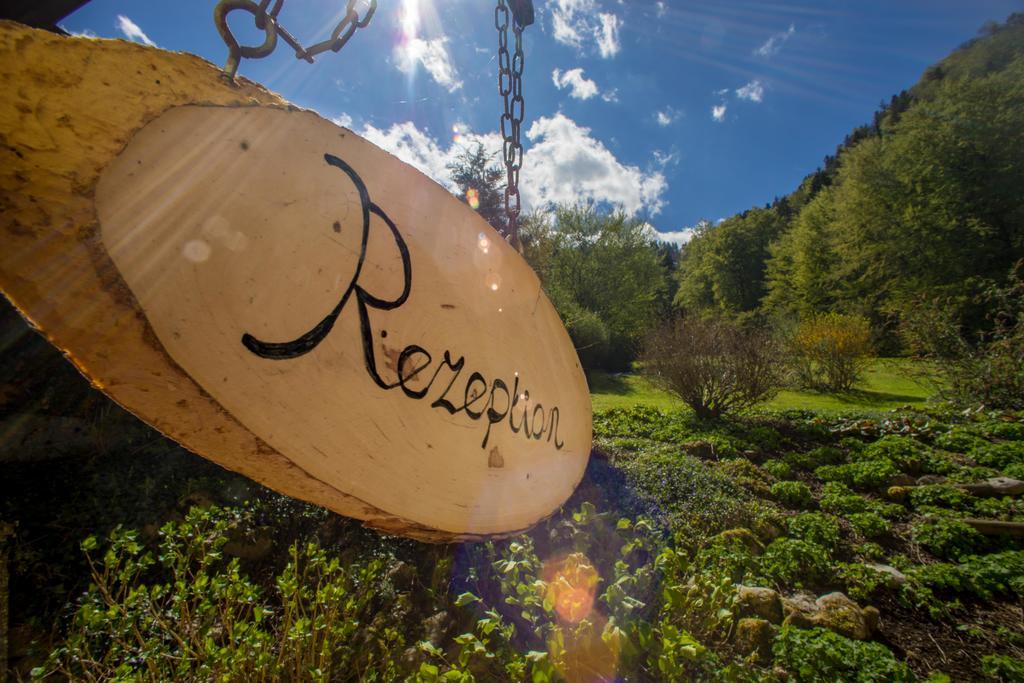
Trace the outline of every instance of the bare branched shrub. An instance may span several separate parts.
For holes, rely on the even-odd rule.
[[[799,384],[806,388],[813,388],[836,392],[849,391],[860,380],[872,354],[870,326],[868,320],[860,316],[827,313],[816,315],[801,321],[791,339],[792,361]]]
[[[782,383],[784,364],[781,351],[771,334],[764,330],[743,328],[726,320],[681,318],[663,325],[648,336],[642,358],[644,371],[653,381],[679,397],[702,418],[716,418],[724,414],[741,411],[774,396]]]

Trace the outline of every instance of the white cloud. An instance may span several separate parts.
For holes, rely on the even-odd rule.
[[[720,122],[724,120],[727,109],[727,105],[723,103],[722,105],[713,106],[711,112],[713,120],[717,122]]]
[[[454,161],[463,151],[475,148],[478,143],[483,143],[485,152],[493,156],[496,163],[500,163],[500,155],[503,144],[502,139],[498,133],[478,134],[467,132],[460,133],[457,141],[451,142],[447,148],[442,148],[440,144],[426,132],[421,130],[411,121],[395,124],[386,130],[377,128],[367,123],[359,134],[424,173],[452,192],[456,189],[447,166]]]
[[[621,208],[631,215],[643,210],[655,216],[665,204],[661,197],[667,188],[666,180],[661,172],[644,173],[637,167],[623,164],[598,140],[592,137],[588,129],[559,113],[551,117],[542,117],[535,121],[525,134],[533,144],[525,155],[522,189],[526,203],[533,207],[541,207],[550,203],[573,203],[581,201],[606,202]]]
[[[551,203],[575,203],[580,201],[611,204],[633,214],[643,210],[655,216],[664,204],[662,196],[667,190],[666,180],[661,172],[645,173],[637,167],[623,164],[601,142],[590,135],[590,130],[559,113],[551,117],[540,117],[525,134],[532,144],[525,154],[520,186],[525,209],[541,208]],[[362,136],[405,161],[453,192],[455,187],[447,167],[463,150],[474,148],[478,142],[483,143],[486,152],[494,154],[496,163],[500,163],[501,137],[495,133],[482,134],[465,133],[445,148],[433,137],[410,122],[403,122],[381,130],[367,123],[360,132]]]
[[[795,33],[795,25],[791,23],[787,30],[771,35],[766,42],[754,50],[753,54],[766,58],[768,58],[778,53],[784,43],[788,41]]]
[[[661,126],[668,126],[679,118],[680,112],[672,107],[670,106],[662,110],[658,110],[655,114],[655,121]]]
[[[723,88],[718,90],[714,91],[714,94],[719,96],[723,96],[729,93],[729,88]]]
[[[394,64],[402,73],[413,74],[418,65],[422,66],[439,85],[452,92],[461,88],[463,84],[447,50],[448,38],[443,35],[430,39],[424,39],[418,36],[421,20],[419,3],[413,0],[404,0],[399,13],[401,36],[393,51]]]
[[[663,168],[669,165],[676,165],[679,163],[680,157],[678,150],[672,150],[669,152],[664,152],[660,150],[655,150],[653,153],[655,163]]]
[[[662,0],[657,0],[656,4],[656,16],[659,18],[664,16],[667,12],[667,3]]]
[[[613,89],[603,92],[601,95],[602,100],[610,103],[614,103],[619,101],[618,94],[618,90],[613,88]]]
[[[117,15],[117,20],[116,27],[124,36],[130,40],[143,43],[150,46],[157,45],[145,34],[141,28],[128,17],[124,15]]]
[[[404,73],[409,74],[413,73],[418,65],[422,65],[435,81],[450,92],[458,90],[463,84],[446,48],[448,37],[443,37],[430,40],[425,40],[418,38],[410,38],[398,44],[394,49],[395,66]]]
[[[600,30],[597,36],[597,43],[601,57],[606,58],[610,58],[616,55],[621,49],[621,45],[619,41],[618,32],[621,25],[621,21],[616,15],[609,13],[599,13],[600,26]]]
[[[683,245],[689,242],[694,236],[696,231],[692,228],[688,228],[676,231],[657,232],[655,237],[660,241],[679,245]]]
[[[764,89],[763,85],[760,81],[756,79],[736,90],[737,97],[757,103],[763,102]]]
[[[353,118],[346,113],[342,113],[337,116],[330,119],[335,124],[343,127],[351,129],[353,125]]]
[[[58,28],[62,30],[69,35],[73,37],[86,38],[98,38],[97,34],[90,29],[86,28],[79,32],[73,31],[62,24],[58,24]]]
[[[600,56],[607,59],[615,56],[620,50],[619,31],[623,21],[615,14],[604,12],[598,12],[595,0],[556,0],[552,3],[551,16],[552,35],[557,42],[576,48],[580,52],[589,51],[592,40]]]
[[[574,98],[584,100],[591,98],[598,94],[598,88],[595,82],[584,77],[582,68],[576,68],[563,72],[556,68],[552,73],[552,79],[556,87],[560,89],[570,87],[570,95]]]

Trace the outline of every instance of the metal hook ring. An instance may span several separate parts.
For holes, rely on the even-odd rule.
[[[238,68],[241,57],[252,58],[260,58],[268,55],[276,48],[277,36],[277,26],[273,11],[269,16],[263,7],[250,0],[220,0],[214,10],[214,21],[218,31],[230,51],[224,69],[229,79],[233,80]],[[227,24],[227,15],[233,10],[244,10],[253,14],[255,26],[262,28],[265,34],[265,40],[261,46],[240,46]],[[275,6],[276,11],[280,6]]]

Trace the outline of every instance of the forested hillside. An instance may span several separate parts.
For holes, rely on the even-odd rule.
[[[985,326],[984,308],[974,300],[985,287],[1004,280],[1014,263],[1024,256],[1024,52],[1024,14],[1017,13],[1002,24],[985,25],[979,35],[924,72],[918,83],[882,105],[870,124],[855,129],[817,171],[807,177],[796,190],[764,207],[755,207],[715,225],[704,223],[681,254],[675,303],[683,312],[788,321],[821,311],[865,315],[882,350],[899,351],[895,330],[902,316],[926,300],[938,302],[971,332]]]

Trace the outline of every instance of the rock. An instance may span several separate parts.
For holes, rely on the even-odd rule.
[[[772,655],[772,646],[775,635],[775,627],[766,620],[757,618],[741,618],[737,624],[735,635],[735,647],[741,654],[756,654],[757,661],[764,662],[771,661]]]
[[[960,488],[965,490],[975,496],[989,497],[1015,496],[1024,493],[1024,482],[1008,477],[1001,476],[987,479],[982,482],[960,485]]]
[[[879,573],[886,575],[886,583],[888,587],[893,588],[899,587],[906,583],[907,577],[896,568],[889,565],[874,563],[865,563],[865,566]]]
[[[912,476],[904,473],[900,473],[893,477],[890,482],[890,486],[901,487],[911,487],[917,485],[917,480]]]
[[[813,613],[818,609],[815,602],[816,598],[813,594],[806,591],[799,591],[791,596],[782,598],[783,609],[785,617],[789,617],[795,613]]]
[[[783,618],[783,606],[778,592],[770,588],[739,585],[737,589],[737,606],[741,617],[758,617],[774,624],[780,624]]]
[[[904,486],[891,486],[887,489],[886,496],[890,501],[901,503],[906,500],[912,487]]]
[[[745,528],[735,528],[720,533],[718,536],[724,540],[740,540],[746,547],[750,553],[756,556],[760,556],[764,550],[764,546],[750,530]]]
[[[916,485],[921,486],[942,484],[946,482],[947,478],[944,476],[932,474],[928,474],[920,477],[916,480]]]
[[[862,640],[869,639],[877,627],[880,614],[875,607],[862,608],[841,592],[832,592],[819,597],[812,604],[808,599],[806,594],[797,595],[795,599],[782,599],[787,615],[782,625],[803,628],[822,627],[853,639]]]

